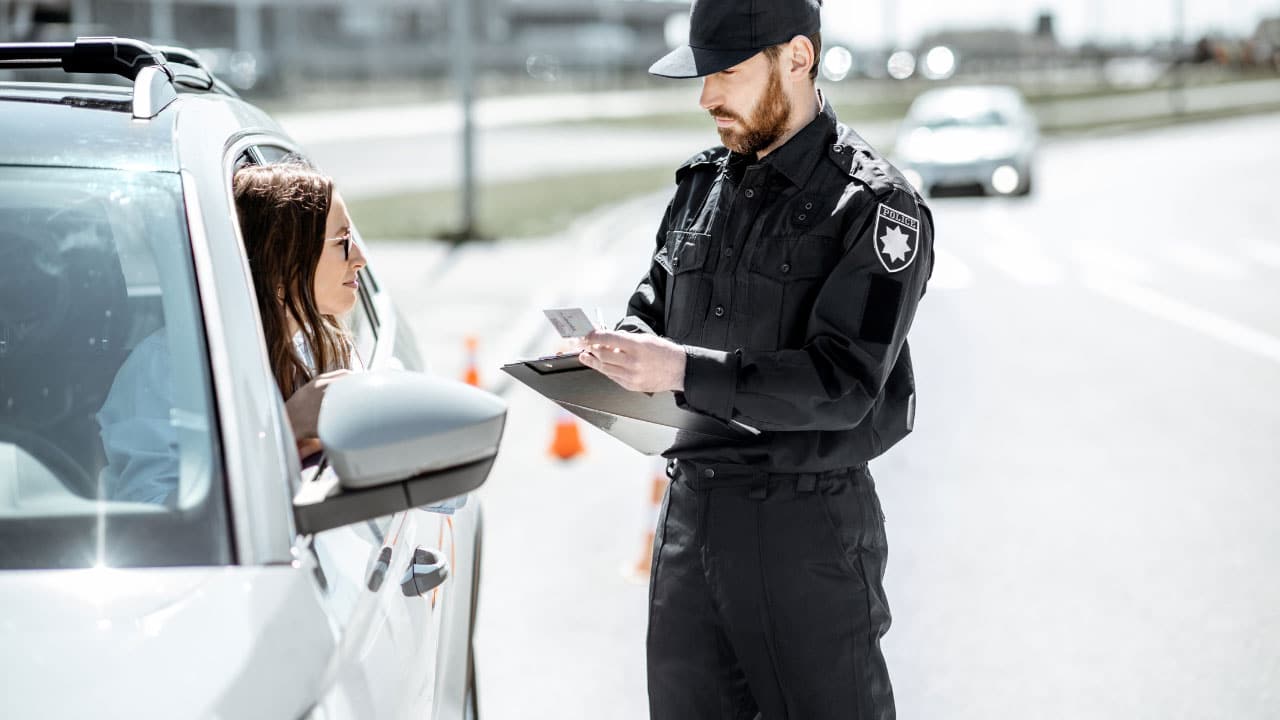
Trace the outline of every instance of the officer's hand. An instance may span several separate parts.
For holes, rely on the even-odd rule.
[[[621,332],[595,331],[587,336],[586,348],[580,357],[583,364],[602,373],[625,389],[639,392],[683,391],[686,362],[685,348],[666,339],[652,335]]]
[[[350,373],[348,370],[336,370],[318,376],[295,392],[286,402],[286,411],[296,439],[300,443],[315,439],[317,435],[318,416],[325,393],[333,382]]]

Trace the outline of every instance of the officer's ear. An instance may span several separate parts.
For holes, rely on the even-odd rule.
[[[817,51],[812,40],[804,35],[797,35],[784,46],[782,54],[782,60],[784,71],[790,80],[797,82],[812,78],[811,70],[815,67]]]

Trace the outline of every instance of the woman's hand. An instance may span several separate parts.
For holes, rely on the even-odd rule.
[[[300,461],[306,461],[306,459],[323,450],[323,445],[318,438],[314,438],[304,441],[296,441],[296,447],[298,455]]]
[[[319,412],[327,389],[333,383],[351,372],[345,369],[328,372],[318,376],[295,392],[286,402],[286,411],[301,453],[303,446],[312,447],[312,452],[319,449],[317,428]]]

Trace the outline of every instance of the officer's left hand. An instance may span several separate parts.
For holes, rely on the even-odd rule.
[[[640,392],[683,391],[686,362],[685,348],[664,338],[646,334],[604,331],[594,331],[585,338],[585,349],[580,357],[583,364],[602,373],[625,389]]]

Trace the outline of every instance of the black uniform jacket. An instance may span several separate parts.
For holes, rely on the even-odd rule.
[[[676,397],[688,408],[725,420],[736,420],[763,432],[749,440],[677,444],[666,456],[710,463],[739,464],[770,472],[817,472],[861,465],[894,444],[912,430],[915,396],[907,335],[933,266],[933,218],[918,193],[825,104],[817,119],[761,161],[719,147],[697,155],[676,171],[677,189],[662,221],[650,270],[631,298],[620,330],[657,333],[687,347],[685,390]]]

